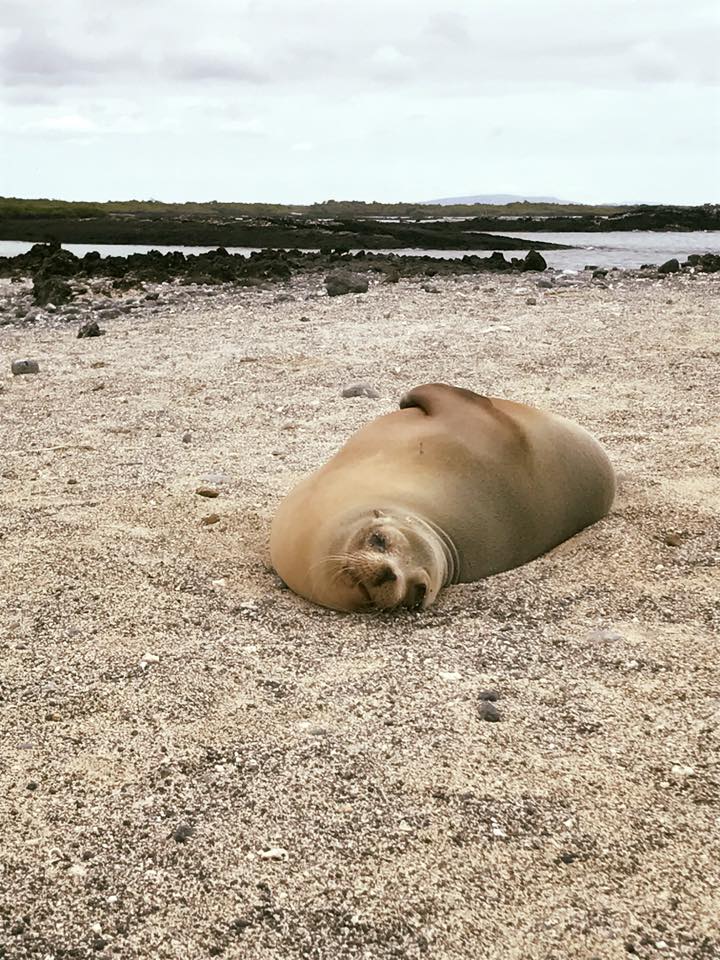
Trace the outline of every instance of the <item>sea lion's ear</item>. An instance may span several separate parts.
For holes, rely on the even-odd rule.
[[[400,401],[400,410],[415,407],[421,409],[427,416],[440,414],[446,400],[452,400],[455,404],[459,399],[479,404],[487,409],[492,407],[491,401],[486,397],[469,390],[441,383],[432,383],[415,387],[403,396]]]

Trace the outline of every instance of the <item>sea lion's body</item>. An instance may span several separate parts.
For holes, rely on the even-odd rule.
[[[343,610],[430,604],[444,584],[476,580],[527,563],[607,514],[614,496],[614,474],[607,457],[597,441],[581,427],[561,417],[511,401],[483,397],[463,389],[433,383],[413,390],[401,400],[401,408],[366,425],[326,464],[292,490],[276,512],[271,537],[271,558],[278,573],[293,591],[317,603]],[[377,542],[384,541],[376,561]]]

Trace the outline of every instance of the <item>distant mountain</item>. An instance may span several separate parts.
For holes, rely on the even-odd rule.
[[[474,204],[486,204],[499,205],[522,202],[541,203],[566,203],[555,197],[514,195],[506,194],[498,194],[494,195],[486,195],[451,197],[425,201],[419,201],[424,204],[451,205]]]

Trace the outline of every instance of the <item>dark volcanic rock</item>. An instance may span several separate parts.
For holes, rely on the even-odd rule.
[[[547,268],[547,264],[544,258],[535,249],[531,249],[526,256],[521,262],[521,271],[543,271]]]
[[[716,272],[720,271],[720,254],[707,253],[700,255],[698,254],[690,255],[687,260],[683,265],[685,267],[692,267],[699,272]]]
[[[51,302],[57,306],[67,302],[72,299],[73,293],[72,289],[68,283],[62,278],[53,276],[45,276],[42,272],[33,277],[33,295],[36,304],[44,306]]]
[[[325,279],[325,285],[327,292],[330,297],[352,293],[365,293],[368,289],[368,282],[367,278],[351,272],[343,270],[336,270],[327,275]]]
[[[488,268],[498,270],[507,270],[512,269],[512,264],[504,258],[503,253],[496,251],[491,254],[489,258],[486,258]]]
[[[398,269],[394,264],[389,264],[384,271],[384,281],[382,282],[393,284],[399,282],[400,277],[400,273]]]
[[[86,338],[97,337],[103,335],[104,331],[100,329],[96,320],[91,319],[82,324],[78,329],[77,338]]]
[[[661,274],[666,274],[679,272],[680,266],[678,259],[672,258],[658,267],[658,272]]]

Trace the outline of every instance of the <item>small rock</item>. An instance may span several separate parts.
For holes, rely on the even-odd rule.
[[[671,773],[674,778],[682,780],[694,775],[695,771],[693,767],[681,765],[674,765],[671,769]]]
[[[210,526],[218,523],[221,519],[220,515],[216,513],[213,513],[202,518],[200,522],[202,526]]]
[[[667,546],[673,547],[677,547],[681,545],[683,541],[683,535],[676,533],[669,533],[664,536],[663,541]]]
[[[531,306],[537,305],[537,299],[534,297],[528,297],[526,300],[526,305],[533,305]]]
[[[352,293],[365,293],[368,289],[368,282],[367,278],[351,272],[343,270],[336,270],[327,275],[325,279],[325,285],[327,292],[330,297]]]
[[[459,672],[451,671],[440,671],[438,675],[443,680],[447,682],[455,682],[461,679],[461,675]]]
[[[60,714],[56,712],[48,712],[45,716],[46,721],[53,722],[57,722],[61,720]]]
[[[190,431],[185,431],[182,435],[181,439],[183,443],[187,444],[191,442],[192,440],[192,435]]]
[[[81,325],[78,330],[77,338],[85,338],[98,337],[104,334],[104,331],[100,329],[98,323],[94,319],[90,319]]]
[[[260,852],[259,857],[264,860],[277,861],[287,861],[289,855],[286,849],[278,847],[273,847]]]
[[[484,700],[480,702],[478,709],[478,714],[481,719],[488,722],[497,722],[501,720],[501,713],[492,701]]]
[[[146,653],[141,660],[141,664],[156,664],[160,662],[160,656],[150,653]]]
[[[665,262],[658,267],[658,273],[663,274],[675,273],[680,271],[680,265],[677,258],[672,258]]]
[[[364,397],[375,399],[380,397],[380,393],[367,383],[356,383],[343,388],[341,396],[345,398]]]
[[[433,294],[439,294],[440,290],[438,287],[426,284],[422,284],[422,291]]]
[[[195,828],[191,824],[185,823],[181,823],[174,829],[172,836],[177,843],[184,843],[195,834]]]
[[[199,486],[195,491],[197,495],[207,498],[217,498],[219,495],[219,491],[213,487],[205,486]]]
[[[22,359],[13,361],[12,360],[11,369],[13,376],[32,374],[36,374],[39,373],[39,365],[36,360],[28,359]]]
[[[493,689],[484,689],[479,691],[478,698],[480,701],[495,702],[500,699],[500,694],[497,690]]]
[[[307,728],[308,735],[316,737],[326,737],[330,736],[330,732],[327,728],[320,726],[314,725]]]
[[[27,789],[32,792],[33,791],[37,790],[39,783],[36,781],[32,780],[27,783]]]
[[[145,294],[144,300],[148,301],[155,301],[159,300],[159,292],[149,292]]]
[[[389,284],[395,284],[399,282],[400,278],[400,272],[396,265],[390,265],[384,270],[385,274],[383,282]]]
[[[310,322],[311,317],[306,316],[302,316],[299,318],[299,322],[304,322],[302,323]]]

